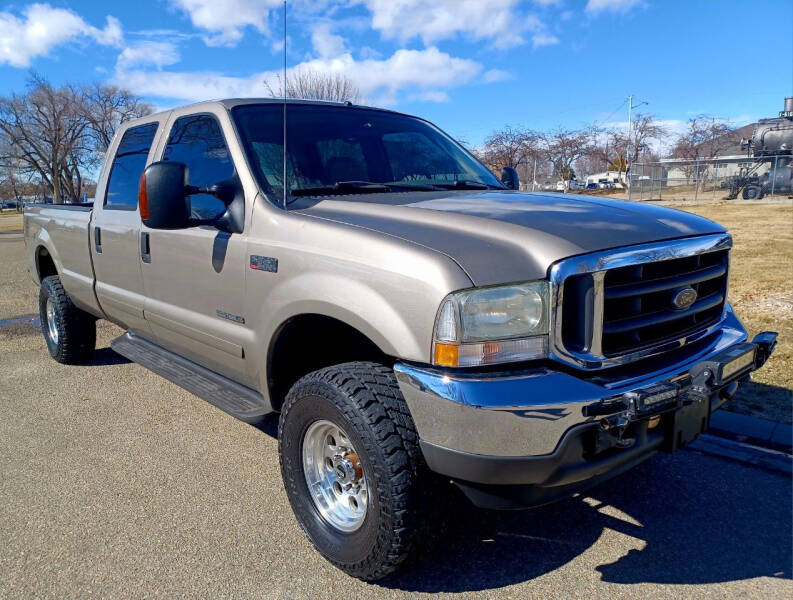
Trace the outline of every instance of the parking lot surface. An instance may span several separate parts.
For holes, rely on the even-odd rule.
[[[274,420],[258,428],[239,422],[176,386],[111,352],[107,343],[121,331],[104,323],[99,328],[98,350],[90,366],[66,367],[49,359],[42,337],[30,319],[3,323],[36,312],[36,290],[24,272],[21,234],[0,232],[0,567],[0,598],[71,597],[401,598],[434,593],[496,598],[606,597],[629,598],[792,598],[791,477],[691,450],[655,457],[617,479],[561,503],[527,512],[497,513],[473,509],[462,500],[445,510],[447,516],[411,567],[379,583],[367,584],[348,577],[325,562],[303,537],[291,513],[280,481]]]

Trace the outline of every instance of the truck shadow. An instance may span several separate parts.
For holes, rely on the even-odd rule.
[[[601,485],[578,497],[531,511],[504,513],[482,511],[469,506],[462,498],[447,516],[446,531],[439,531],[413,565],[378,583],[388,588],[420,592],[459,592],[492,589],[527,581],[553,571],[575,560],[594,546],[604,562],[595,567],[601,581],[624,584],[645,583],[682,584],[720,583],[763,576],[791,579],[792,552],[791,478],[686,450],[673,456],[659,455],[615,480]],[[575,569],[586,570],[592,556]]]
[[[90,360],[85,364],[88,366],[110,366],[130,363],[131,361],[112,350],[109,346],[95,350]]]
[[[789,422],[791,409],[791,401],[793,394],[789,388],[749,380],[741,384],[735,397],[727,403],[726,408],[735,412],[772,420],[779,422]]]

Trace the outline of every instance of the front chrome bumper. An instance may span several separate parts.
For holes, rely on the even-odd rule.
[[[580,378],[566,370],[543,367],[516,372],[480,374],[452,374],[430,368],[400,363],[394,366],[397,379],[412,415],[421,440],[438,446],[468,453],[506,457],[539,456],[553,453],[565,433],[573,427],[598,421],[598,415],[586,415],[583,407],[684,375],[695,365],[747,339],[747,333],[728,305],[726,317],[721,328],[708,344],[686,359],[670,363],[649,373],[637,367],[635,372],[611,382],[604,382],[595,377]]]

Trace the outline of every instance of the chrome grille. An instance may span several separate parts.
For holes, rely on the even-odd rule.
[[[714,252],[664,261],[627,266],[606,271],[603,284],[602,354],[612,356],[680,337],[708,326],[719,320],[723,312],[727,286],[728,250]],[[680,292],[689,289],[696,291],[696,300],[689,307],[679,308],[672,302]]]
[[[724,317],[727,289],[728,266],[731,237],[725,233],[656,243],[596,253],[562,261],[552,266],[551,277],[554,303],[551,348],[552,357],[588,369],[595,369],[627,362],[673,349],[705,335],[719,324]]]

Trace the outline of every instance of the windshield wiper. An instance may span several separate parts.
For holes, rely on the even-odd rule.
[[[388,183],[382,184],[392,188],[403,189],[413,191],[436,191],[443,190],[446,189],[435,184],[427,184],[415,183],[415,184],[396,182],[390,182]]]
[[[340,194],[387,193],[395,190],[416,191],[435,191],[447,189],[446,188],[431,184],[412,184],[396,182],[383,183],[364,181],[341,181],[329,186],[323,186],[297,189],[290,192],[294,196],[335,195]]]
[[[437,183],[436,185],[445,189],[477,190],[496,189],[502,189],[499,187],[472,180],[456,180],[451,183]]]
[[[296,189],[291,191],[291,196],[305,196],[326,195],[349,194],[380,193],[385,193],[391,190],[386,184],[363,181],[339,181],[332,185]]]

